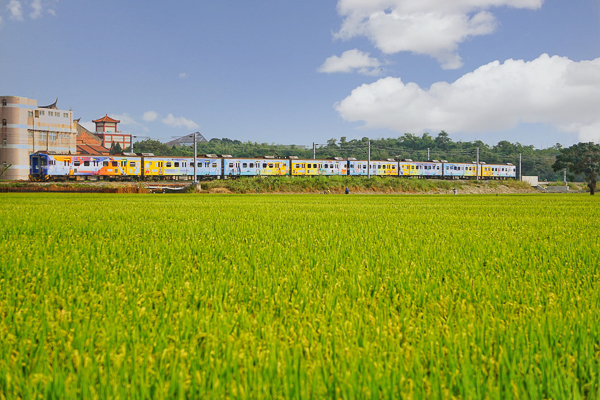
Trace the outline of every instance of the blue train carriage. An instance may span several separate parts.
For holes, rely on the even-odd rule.
[[[347,175],[348,171],[347,166],[347,161],[340,157],[332,157],[329,159],[299,159],[294,156],[289,156],[291,166],[290,168],[292,176],[324,176],[343,175]]]
[[[481,177],[484,179],[503,179],[516,178],[516,166],[510,163],[506,164],[491,164],[481,163]]]
[[[347,174],[351,176],[368,176],[368,161],[358,160],[355,158],[347,158]]]
[[[450,163],[445,160],[442,160],[443,164],[443,177],[451,179],[475,179],[477,176],[478,170],[476,162],[466,163]],[[479,174],[481,174],[481,169],[479,169]]]
[[[414,161],[411,159],[405,159],[399,162],[399,176],[416,177],[443,177],[443,162],[438,160],[426,161]]]
[[[47,152],[38,152],[30,154],[29,167],[29,179],[33,181],[43,181],[57,179],[67,179],[71,168],[71,155],[64,155],[51,151]]]
[[[267,156],[252,158],[234,158],[224,155],[223,160],[224,164],[223,171],[225,178],[244,176],[281,176],[289,174],[289,170],[290,160],[276,157],[274,156]]]
[[[222,175],[223,164],[223,160],[214,154],[206,154],[196,158],[196,172],[197,180],[220,179]],[[189,178],[193,178],[194,172],[194,158],[187,158],[187,165],[185,173]]]

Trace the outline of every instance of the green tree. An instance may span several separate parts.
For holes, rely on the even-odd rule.
[[[600,173],[600,145],[590,142],[588,143],[579,143],[568,148],[561,148],[560,151],[561,154],[557,156],[556,161],[552,166],[555,172],[566,168],[571,174],[583,174],[590,190],[590,194],[594,196],[598,176]]]
[[[109,153],[111,155],[119,154],[123,151],[120,144],[117,142],[112,142],[112,144]]]

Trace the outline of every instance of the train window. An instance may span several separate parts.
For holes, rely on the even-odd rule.
[[[392,170],[395,170],[395,165],[392,165]]]
[[[363,165],[363,169],[366,169],[366,165]]]
[[[229,163],[229,168],[233,168],[233,163]]]
[[[179,162],[174,162],[174,167],[179,167]]]
[[[103,166],[105,167],[109,165],[108,161],[103,161]]]
[[[137,162],[133,161],[129,163],[130,168],[131,167],[135,167],[136,165],[136,163]]]
[[[249,167],[252,168],[254,168],[254,163],[250,163]]]
[[[210,162],[208,161],[205,162],[205,167],[208,168],[210,164]],[[198,163],[198,166],[201,167],[201,163]]]
[[[166,166],[169,167],[173,166],[171,165],[173,164],[169,161],[168,161]]]
[[[74,164],[74,166],[80,166],[80,161],[75,161]]]
[[[90,164],[90,162],[88,161],[84,161],[84,166],[89,166]]]
[[[117,167],[118,166],[118,162],[116,161],[112,161],[112,165],[113,167]]]
[[[269,168],[273,168],[275,166],[271,163],[269,163],[268,166]]]
[[[217,163],[213,163],[212,166],[214,168],[218,167],[217,166]]]

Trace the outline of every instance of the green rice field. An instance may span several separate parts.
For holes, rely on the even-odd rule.
[[[0,398],[115,398],[126,399],[189,398],[244,398],[419,399],[442,398],[489,399],[595,399],[600,397],[600,196],[569,194],[431,196],[317,195],[210,195],[0,194]]]

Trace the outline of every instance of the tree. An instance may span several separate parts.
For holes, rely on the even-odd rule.
[[[447,150],[451,147],[452,141],[452,140],[449,136],[449,134],[442,130],[437,136],[434,140],[435,144],[436,147],[443,150]]]
[[[552,166],[554,171],[558,171],[566,168],[571,173],[584,175],[586,181],[590,190],[590,194],[594,196],[598,175],[600,175],[600,145],[590,142],[588,143],[579,143],[568,148],[559,149],[561,154],[557,156],[556,161]]]
[[[113,155],[122,153],[122,149],[120,143],[116,142],[112,142],[111,148],[109,152],[110,155]]]

